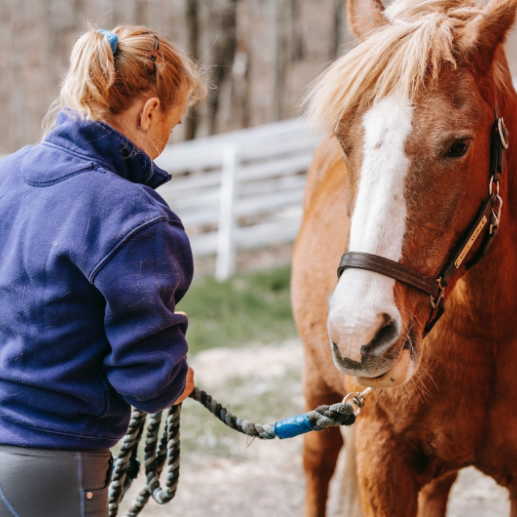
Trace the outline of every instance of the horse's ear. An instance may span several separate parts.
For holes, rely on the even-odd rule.
[[[515,21],[517,9],[517,0],[490,0],[480,15],[476,17],[465,26],[459,39],[461,47],[468,55],[486,66],[490,66],[495,51],[500,44],[504,43],[507,33]]]
[[[384,25],[387,21],[383,14],[384,6],[381,0],[348,0],[348,18],[350,27],[356,36],[361,39],[374,30]]]

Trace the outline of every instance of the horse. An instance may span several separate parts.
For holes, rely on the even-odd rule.
[[[347,446],[351,473],[345,484],[360,495],[359,508],[368,517],[444,517],[449,493],[459,470],[472,465],[509,490],[512,517],[517,517],[517,99],[504,51],[504,40],[516,17],[517,0],[491,0],[482,4],[473,0],[395,0],[385,7],[381,0],[348,0],[349,23],[358,40],[356,46],[332,63],[313,84],[305,102],[307,113],[323,127],[328,135],[316,150],[309,172],[303,205],[303,217],[292,260],[292,304],[299,332],[304,345],[304,393],[308,409],[338,401],[346,394],[372,387]],[[344,439],[338,427],[319,433],[309,433],[304,440],[303,461],[306,476],[305,517],[324,517],[329,486]],[[335,271],[344,252],[339,280]]]

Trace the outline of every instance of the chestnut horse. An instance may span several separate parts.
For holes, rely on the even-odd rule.
[[[305,348],[305,393],[308,409],[340,400],[344,394],[370,386],[374,389],[355,425],[355,449],[350,448],[363,512],[369,517],[445,516],[448,494],[459,469],[473,465],[509,490],[512,516],[517,517],[517,143],[517,101],[503,47],[506,35],[515,20],[517,0],[491,0],[483,5],[473,0],[395,0],[385,9],[380,0],[349,0],[349,22],[359,41],[356,47],[333,63],[314,84],[307,101],[309,114],[324,125],[331,137],[319,146],[310,169],[304,204],[304,216],[293,259],[292,297],[296,319]],[[424,340],[424,330],[432,311],[429,295],[386,274],[369,269],[347,268],[337,282],[336,269],[343,251],[360,252],[391,260],[431,278],[437,278],[457,251],[496,184],[489,186],[495,123],[499,116],[506,122],[509,148],[497,188],[503,205],[500,229],[485,257],[467,272],[465,267],[494,228],[496,213],[490,215],[491,223],[479,228],[479,234],[444,292],[445,314]],[[339,429],[335,428],[306,436],[303,460],[307,476],[306,517],[324,517],[329,484],[343,440]]]

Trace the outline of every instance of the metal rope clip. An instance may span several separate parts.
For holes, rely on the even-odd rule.
[[[350,402],[356,406],[357,408],[354,414],[357,417],[360,413],[362,408],[363,408],[366,401],[366,397],[373,391],[373,388],[369,387],[362,392],[353,392],[346,395],[343,400],[341,404],[346,404]]]

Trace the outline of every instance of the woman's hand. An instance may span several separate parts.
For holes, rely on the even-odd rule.
[[[189,366],[186,381],[186,386],[184,391],[183,392],[174,403],[174,405],[178,405],[184,401],[192,392],[194,388],[194,373],[193,369]]]

